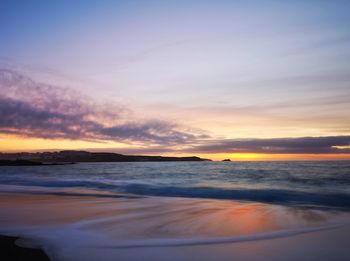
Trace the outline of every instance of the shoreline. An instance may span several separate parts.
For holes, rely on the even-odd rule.
[[[55,192],[55,194],[33,194],[17,191],[0,193],[0,235],[14,235],[6,241],[13,248],[22,248],[13,244],[19,234],[20,245],[32,247],[43,247],[49,257],[62,261],[90,260],[151,260],[232,260],[233,255],[238,260],[261,260],[261,255],[266,256],[268,260],[307,260],[316,260],[326,257],[330,260],[345,260],[350,253],[346,245],[350,238],[349,212],[325,211],[317,209],[301,209],[261,203],[186,198],[146,197],[95,197],[93,191],[83,191],[71,190],[72,193],[61,196],[58,192],[68,191],[61,189],[49,189],[45,192]],[[1,258],[1,260],[17,260],[6,258]],[[36,252],[44,251],[36,248]]]
[[[44,261],[50,261],[49,257],[46,254],[42,249],[38,248],[29,248],[18,246],[16,243],[17,240],[21,238],[17,237],[1,235],[0,233],[0,260],[5,260],[12,261],[10,260],[23,261],[27,260]]]

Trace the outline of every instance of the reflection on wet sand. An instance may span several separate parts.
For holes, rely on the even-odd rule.
[[[279,238],[302,233],[319,231],[328,226],[336,226],[349,222],[349,214],[345,212],[338,212],[324,211],[317,209],[299,209],[258,203],[199,199],[148,197],[103,197],[85,196],[79,196],[80,191],[75,191],[74,196],[70,195],[60,196],[54,195],[50,194],[20,193],[0,193],[0,231],[4,234],[29,237],[37,240],[48,252],[49,256],[64,260],[74,255],[79,256],[82,249],[91,248],[97,248],[91,258],[102,249],[124,246],[131,248],[142,245],[151,247],[160,246],[172,246],[200,245],[205,242],[218,243],[224,243]],[[240,251],[253,251],[254,245],[240,243]]]

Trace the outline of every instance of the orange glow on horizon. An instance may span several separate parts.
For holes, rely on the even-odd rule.
[[[197,153],[196,156],[209,159],[216,161],[220,161],[225,159],[229,159],[233,161],[298,161],[319,160],[350,160],[350,154],[273,154],[251,153],[219,153],[207,154]],[[171,156],[190,156],[187,154],[171,154]]]
[[[235,153],[233,154],[223,154],[227,156],[225,157],[234,161],[275,161],[294,160],[296,161],[299,160],[350,160],[350,154],[273,154],[251,153]],[[218,157],[218,160],[226,158],[221,154],[217,155],[215,153],[213,159]]]
[[[15,152],[32,151],[55,150],[82,150],[87,149],[89,150],[93,148],[98,149],[125,148],[125,144],[114,142],[97,142],[77,140],[57,139],[28,138],[10,135],[5,136],[0,136],[0,152]]]
[[[118,149],[137,149],[137,147],[121,143],[113,142],[96,142],[76,140],[65,140],[59,139],[55,140],[51,139],[29,138],[21,137],[10,135],[6,135],[0,136],[0,152],[24,152],[45,151],[66,150],[83,150],[92,151],[96,150],[101,151],[105,150],[108,151],[113,151],[118,154]],[[229,159],[233,161],[273,161],[296,160],[350,160],[350,154],[274,154],[252,153],[183,153],[179,150],[178,152],[160,153],[150,153],[146,155],[178,156],[196,156],[209,159],[216,161],[220,161],[224,159]],[[141,154],[136,152],[132,154]],[[348,148],[346,145],[344,148]]]

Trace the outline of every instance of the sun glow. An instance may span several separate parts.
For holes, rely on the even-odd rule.
[[[94,142],[79,140],[53,139],[29,138],[11,135],[0,136],[0,152],[17,152],[30,151],[53,150],[82,150],[91,148],[98,149],[116,149],[125,147],[125,144],[114,142]]]
[[[350,154],[274,154],[252,153],[215,153],[211,154],[195,154],[199,157],[211,159],[216,161],[220,161],[224,159],[229,159],[233,161],[296,161],[319,160],[350,160]]]
[[[101,151],[105,150],[117,153],[128,154],[136,154],[134,153],[121,153],[125,149],[130,149],[134,148],[137,152],[137,147],[126,144],[111,141],[101,142],[97,142],[78,140],[29,138],[12,135],[2,135],[0,138],[0,152],[13,152],[34,151],[57,150],[80,150],[95,151],[93,150]],[[175,152],[163,153],[143,153],[150,155],[177,156],[198,156],[216,161],[220,161],[224,159],[229,159],[233,161],[277,161],[300,160],[350,160],[350,154],[343,153],[335,154],[278,154],[256,153],[188,153],[179,151]],[[340,148],[343,149],[347,149],[348,145]]]

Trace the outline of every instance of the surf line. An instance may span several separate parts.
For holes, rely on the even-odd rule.
[[[103,248],[137,248],[160,247],[177,247],[186,246],[203,245],[226,244],[243,242],[252,241],[264,240],[288,237],[303,234],[314,232],[336,229],[350,225],[350,223],[337,224],[325,226],[321,226],[306,228],[301,228],[285,230],[281,230],[251,235],[231,237],[200,238],[182,239],[164,239],[142,240],[132,241],[114,245],[104,246],[100,246]]]

